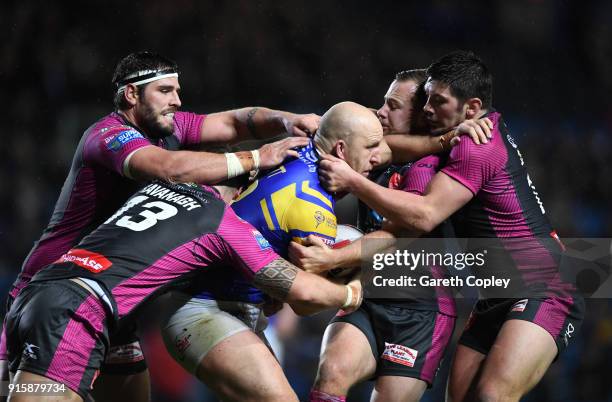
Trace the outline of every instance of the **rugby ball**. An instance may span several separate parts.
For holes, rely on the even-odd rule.
[[[345,247],[364,235],[362,231],[352,225],[340,224],[337,228],[337,233],[335,241],[332,248],[336,249]],[[355,267],[353,268],[338,268],[328,271],[328,277],[336,279],[351,277],[359,267]]]

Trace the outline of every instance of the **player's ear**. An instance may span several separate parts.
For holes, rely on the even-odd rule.
[[[478,98],[471,98],[466,101],[464,105],[465,115],[466,119],[472,119],[479,115],[482,109],[482,101]]]
[[[139,92],[137,86],[132,84],[128,84],[124,90],[124,96],[127,102],[132,106],[136,105],[137,102],[139,97]]]
[[[346,158],[347,145],[345,141],[343,140],[338,140],[334,146],[332,150],[332,154],[337,157],[343,160],[347,159]]]

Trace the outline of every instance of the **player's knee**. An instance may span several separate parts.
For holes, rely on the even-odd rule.
[[[505,385],[495,381],[485,381],[478,384],[475,394],[476,394],[474,399],[478,402],[518,402],[521,396]]]
[[[323,356],[320,363],[316,384],[318,389],[324,389],[333,388],[334,390],[341,389],[346,389],[351,386],[355,376],[356,368],[349,363],[340,359],[331,358]]]
[[[269,387],[261,388],[255,393],[252,392],[250,397],[247,399],[242,399],[255,402],[298,402],[297,396],[290,387],[276,386],[274,387]]]

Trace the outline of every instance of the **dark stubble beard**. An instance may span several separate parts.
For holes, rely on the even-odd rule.
[[[142,117],[140,120],[141,129],[144,131],[146,135],[152,138],[161,138],[169,136],[173,134],[174,130],[174,124],[170,127],[165,127],[160,124],[157,120],[156,114],[152,108],[145,102],[142,109]]]

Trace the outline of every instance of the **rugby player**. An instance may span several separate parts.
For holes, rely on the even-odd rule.
[[[329,324],[324,335],[318,372],[310,397],[310,401],[344,401],[350,387],[361,381],[374,378],[376,382],[371,401],[418,401],[428,385],[432,385],[436,372],[453,331],[456,315],[454,300],[450,294],[445,294],[445,289],[438,289],[438,295],[432,294],[403,299],[367,299],[357,311],[350,314],[339,313]],[[426,77],[425,70],[407,70],[397,74],[385,97],[385,102],[377,114],[387,131],[397,133],[417,127],[419,133],[425,131],[423,107],[425,102],[423,87]],[[302,247],[294,243],[290,248],[290,255],[309,271],[319,272],[333,268],[360,266],[361,254],[350,250],[360,250],[360,241],[339,252],[332,251],[313,238],[309,238],[308,243],[314,243],[315,247]],[[441,165],[440,155],[429,155],[407,166],[398,185],[402,190],[421,195]],[[431,233],[433,237],[442,237],[448,233],[450,222],[446,222]],[[378,239],[380,246],[386,246],[379,240],[389,234],[379,231],[366,235],[367,239]],[[469,121],[463,125],[471,124],[488,134],[488,125],[481,127],[477,122]]]
[[[430,135],[426,119],[422,111],[426,98],[423,86],[418,84],[426,80],[426,69],[412,69],[398,72],[389,87],[384,97],[384,103],[376,112],[382,125],[387,147],[381,147],[381,166],[391,161],[392,165],[374,171],[369,178],[380,185],[388,185],[392,175],[395,182],[407,168],[406,162],[411,163],[421,158],[447,150],[459,143],[462,135],[469,135],[476,144],[486,143],[490,137],[490,131],[486,125],[474,124],[470,121],[441,135]],[[368,233],[381,228],[382,216],[359,200],[358,225],[361,230]],[[387,149],[390,154],[384,154]]]
[[[177,64],[162,56],[147,52],[129,54],[117,64],[113,78],[115,111],[102,118],[85,131],[76,150],[71,167],[49,223],[23,263],[21,271],[10,292],[10,300],[15,297],[37,271],[56,260],[85,235],[111,215],[138,187],[136,180],[157,178],[177,182],[215,183],[247,172],[276,166],[287,156],[296,154],[291,148],[308,144],[308,138],[288,138],[253,151],[223,154],[177,151],[185,147],[200,144],[232,143],[251,138],[265,138],[287,132],[304,137],[317,129],[319,117],[315,115],[299,115],[257,107],[240,109],[204,115],[178,111],[181,106]],[[96,400],[114,400],[125,398],[135,401],[149,401],[149,384],[148,373],[138,340],[132,330],[114,335],[103,372],[107,374],[98,383],[100,387]],[[4,333],[0,347],[2,378],[7,379]]]
[[[217,190],[208,186],[154,182],[137,192],[114,214],[95,230],[51,265],[38,272],[15,300],[6,318],[7,346],[10,372],[14,375],[13,386],[18,390],[35,383],[50,383],[58,400],[87,400],[108,349],[110,331],[129,323],[143,306],[168,289],[188,283],[200,270],[234,269],[239,271],[254,285],[276,299],[287,302],[299,314],[311,314],[333,306],[353,310],[361,303],[361,288],[358,280],[340,286],[319,276],[301,271],[275,253],[257,230],[236,215],[226,203],[234,194],[225,189]],[[40,398],[40,393],[11,392],[13,401],[33,401]],[[285,401],[293,400],[289,396],[282,395]]]
[[[180,308],[163,326],[163,337],[170,353],[185,369],[207,384],[224,400],[237,400],[272,401],[280,393],[288,394],[290,389],[278,363],[268,349],[263,331],[267,322],[259,306],[265,302],[262,293],[250,287],[230,269],[202,277],[204,291],[191,300],[191,294],[173,292],[172,296]],[[299,241],[310,235],[315,235],[329,246],[336,238],[336,218],[334,214],[334,198],[319,185],[316,168],[320,154],[331,153],[345,160],[351,167],[365,176],[380,162],[379,148],[383,130],[376,117],[365,108],[349,101],[334,106],[323,116],[320,127],[311,144],[299,150],[299,157],[264,176],[250,186],[232,206],[238,215],[255,226],[278,253],[285,257],[290,240]],[[249,373],[270,372],[264,379]],[[197,293],[197,285],[193,291]]]
[[[192,300],[192,294],[173,292],[173,296],[181,307],[163,324],[162,333],[169,352],[179,364],[207,385],[224,401],[253,401],[264,402],[297,400],[278,362],[269,348],[264,333],[267,322],[260,306],[267,301],[262,292],[253,287],[233,269],[215,271],[201,277],[191,293],[198,293]],[[358,173],[366,176],[380,160],[379,146],[383,136],[383,130],[376,116],[363,106],[350,102],[343,102],[331,107],[322,117],[319,128],[311,144],[298,150],[298,157],[282,165],[253,183],[231,207],[238,216],[252,224],[279,255],[285,257],[290,240],[299,241],[312,234],[330,246],[335,242],[337,225],[334,210],[335,198],[320,186],[317,174],[317,164],[321,154],[332,154],[344,160]]]
[[[523,158],[499,113],[492,108],[492,77],[484,63],[471,52],[458,51],[448,54],[432,64],[427,71],[429,77],[425,87],[428,97],[424,110],[430,124],[436,131],[443,131],[467,119],[487,117],[493,122],[493,139],[487,144],[477,146],[469,141],[463,141],[450,151],[447,162],[434,177],[423,196],[380,187],[355,174],[340,160],[328,155],[322,158],[319,171],[321,180],[330,191],[350,191],[390,220],[417,233],[429,232],[452,214],[456,234],[471,239],[467,246],[478,251],[484,237],[488,246],[487,264],[478,270],[477,274],[501,273],[512,280],[511,290],[504,292],[500,289],[481,290],[481,299],[476,305],[461,337],[453,363],[449,383],[449,398],[453,401],[517,401],[538,383],[554,359],[575,337],[584,315],[584,300],[576,294],[574,285],[561,278],[559,262],[563,247],[549,222],[543,205],[526,171]]]

